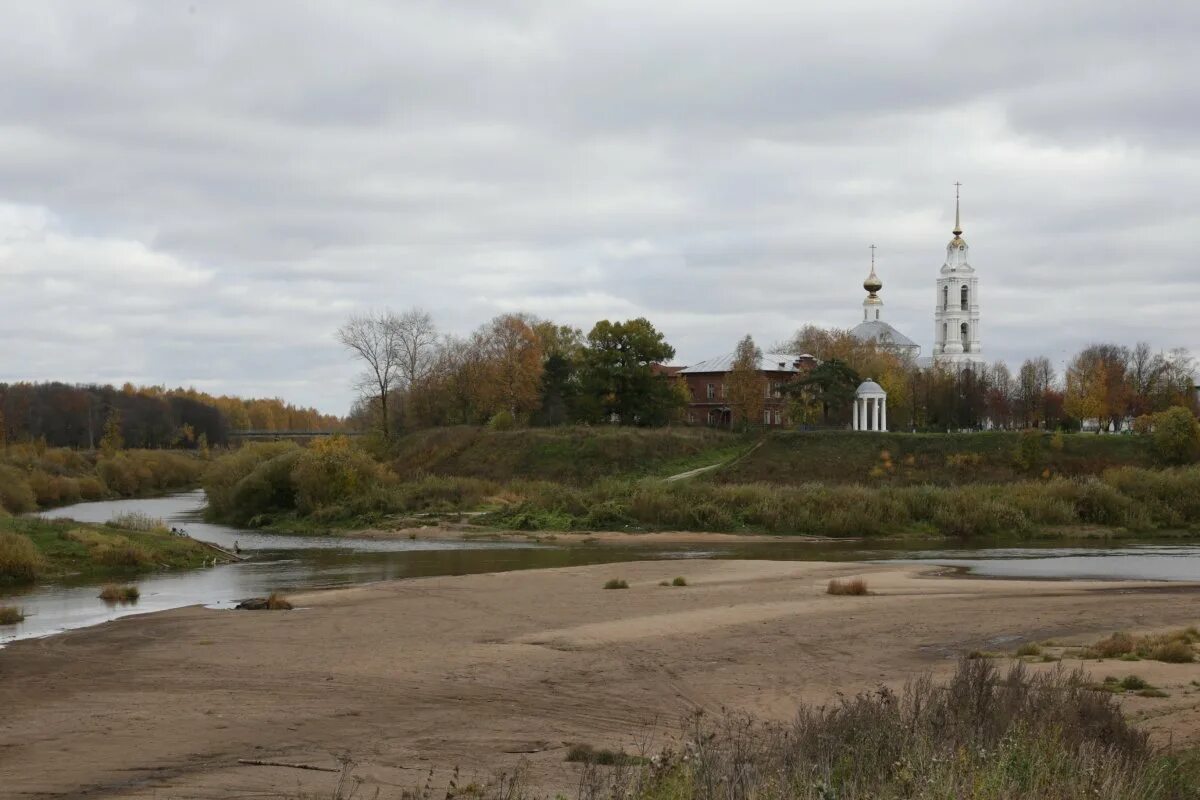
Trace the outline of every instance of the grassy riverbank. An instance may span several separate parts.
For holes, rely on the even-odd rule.
[[[193,454],[162,450],[122,450],[111,454],[27,445],[13,445],[0,449],[0,515],[17,514],[79,502],[121,497],[141,497],[194,487],[208,463]]]
[[[40,579],[76,574],[99,578],[125,576],[160,569],[196,568],[219,555],[212,549],[192,539],[173,535],[154,521],[138,517],[117,520],[107,525],[84,524],[69,520],[47,520],[34,517],[0,518],[0,585],[31,582]]]
[[[381,464],[350,441],[333,439],[302,448],[288,442],[248,446],[217,460],[203,478],[212,518],[229,523],[299,532],[368,527],[397,528],[430,522],[430,516],[470,514],[473,523],[496,528],[537,531],[670,530],[835,536],[1078,536],[1082,528],[1110,535],[1200,532],[1200,467],[1156,468],[1146,443],[1134,437],[1069,437],[1006,433],[938,437],[833,433],[768,435],[756,449],[748,439],[692,430],[651,432],[577,429],[503,432],[457,429],[401,440],[409,467],[397,468],[397,458]],[[706,460],[722,467],[689,480],[668,483],[662,479],[674,471],[702,466]],[[663,454],[637,469],[621,448],[660,448]],[[465,474],[430,474],[414,466],[422,465]],[[822,473],[819,465],[837,457],[842,461]],[[571,452],[581,453],[577,467],[567,468]],[[824,475],[824,479],[798,480],[797,475]],[[613,447],[619,456],[598,456]]]
[[[1128,466],[1151,468],[1157,466],[1151,437],[1001,431],[951,434],[859,433],[825,431],[817,432],[775,432],[763,438],[762,445],[715,477],[723,483],[772,483],[790,485],[810,483],[906,486],[927,484],[942,485],[1019,482],[1036,477],[1074,477],[1100,474],[1109,469]]]

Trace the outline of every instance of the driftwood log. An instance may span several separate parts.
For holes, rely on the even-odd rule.
[[[239,759],[237,763],[241,765],[263,766],[288,768],[336,773],[343,771],[338,768],[332,768],[306,764],[287,763],[253,759]]]

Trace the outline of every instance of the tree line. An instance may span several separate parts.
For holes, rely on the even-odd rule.
[[[360,430],[376,430],[387,439],[404,430],[459,424],[488,424],[492,426],[618,423],[636,425],[661,425],[680,420],[692,397],[686,383],[659,367],[674,358],[675,350],[649,320],[598,321],[588,332],[523,313],[501,314],[466,336],[443,335],[428,312],[416,308],[402,313],[388,311],[352,316],[336,335],[363,367],[359,380],[360,395],[348,422]],[[966,371],[943,366],[924,367],[880,342],[859,340],[850,331],[807,326],[772,351],[815,356],[817,366],[779,387],[768,387],[759,366],[761,351],[749,335],[738,341],[724,396],[737,426],[759,423],[766,398],[778,390],[793,426],[843,426],[848,424],[852,397],[861,380],[873,378],[889,393],[889,424],[893,430],[957,430],[979,428],[1077,428],[1084,419],[1112,421],[1145,416],[1174,406],[1195,407],[1194,362],[1185,349],[1159,353],[1143,342],[1131,348],[1112,344],[1093,344],[1076,355],[1061,376],[1046,357],[1027,358],[1014,373],[1002,360]]]
[[[338,331],[337,338],[363,367],[358,383],[360,398],[351,412],[350,423],[360,428],[376,430],[386,439],[405,429],[461,424],[488,424],[500,428],[517,424],[550,425],[615,421],[635,425],[662,425],[678,417],[688,398],[681,382],[663,375],[656,366],[673,358],[676,352],[648,320],[599,321],[587,332],[525,314],[500,314],[467,336],[441,335],[430,313],[415,309],[400,313],[388,311],[352,316]]]
[[[1184,348],[1160,353],[1144,342],[1131,347],[1108,343],[1089,345],[1074,356],[1060,375],[1046,356],[1026,359],[1014,373],[1003,360],[965,371],[939,365],[922,367],[877,342],[859,340],[846,330],[833,330],[807,326],[781,347],[784,352],[813,354],[820,364],[789,386],[794,423],[846,425],[854,392],[861,379],[873,378],[888,392],[889,424],[893,429],[942,430],[974,429],[987,425],[1003,428],[1078,428],[1085,419],[1120,428],[1124,420],[1140,418],[1178,406],[1196,411],[1195,361]]]
[[[108,385],[74,385],[57,382],[35,383],[0,384],[0,444],[41,441],[51,446],[82,449],[163,448],[197,449],[227,444],[231,431],[338,430],[343,421],[310,408],[299,408],[279,399],[250,399],[227,396],[215,396],[189,388],[166,389],[160,386],[136,387],[128,383],[119,388]]]

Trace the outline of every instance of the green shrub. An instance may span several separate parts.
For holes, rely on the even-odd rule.
[[[1129,675],[1119,680],[1120,686],[1127,690],[1137,690],[1147,688],[1149,684],[1139,676],[1135,675]]]
[[[238,511],[235,499],[235,490],[238,483],[256,469],[260,464],[284,453],[301,451],[295,442],[272,442],[268,443],[249,443],[212,461],[203,474],[201,482],[205,491],[211,516],[217,519],[235,519]]]
[[[385,480],[381,467],[366,452],[356,449],[346,437],[331,437],[313,443],[301,453],[292,471],[292,483],[295,490],[297,511],[309,513],[325,506],[346,502],[362,496]]]
[[[671,585],[677,587],[684,587],[688,585],[688,583],[685,577],[680,576],[672,579]]]
[[[42,555],[29,537],[13,531],[0,531],[0,581],[25,582],[33,582],[44,563]]]
[[[623,579],[611,579],[605,583],[603,588],[607,590],[624,589],[628,589],[629,587],[628,583]]]
[[[25,475],[20,469],[10,466],[0,464],[0,507],[13,514],[18,514],[36,510],[37,506],[37,499]]]
[[[517,422],[512,413],[506,410],[502,410],[492,415],[488,422],[488,429],[495,431],[509,431],[516,427]]]
[[[1038,656],[1042,655],[1042,648],[1036,643],[1027,643],[1020,646],[1017,650],[1015,654],[1018,657],[1025,657]]]
[[[1195,417],[1190,410],[1177,406],[1154,415],[1152,441],[1155,454],[1161,461],[1170,464],[1190,463],[1196,459],[1197,452],[1200,448],[1200,428]]]
[[[23,621],[25,617],[22,609],[15,606],[6,606],[0,605],[0,626],[9,625],[15,625]]]

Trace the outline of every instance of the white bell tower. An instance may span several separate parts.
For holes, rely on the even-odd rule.
[[[980,310],[978,294],[978,278],[968,262],[968,246],[961,234],[959,191],[961,184],[956,183],[956,218],[953,238],[947,246],[947,255],[936,283],[935,327],[933,357],[935,362],[966,366],[983,362],[980,334]]]

